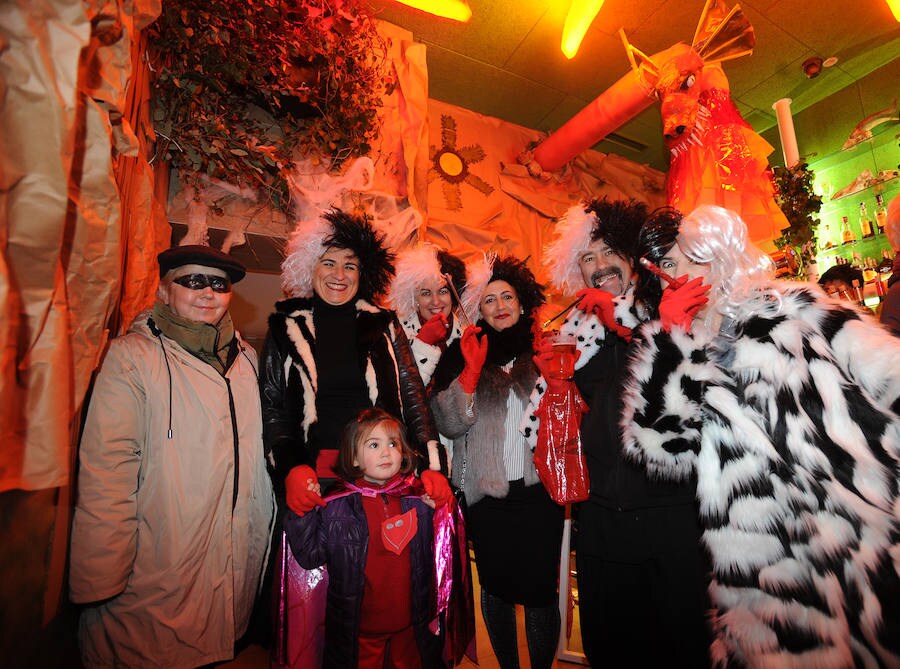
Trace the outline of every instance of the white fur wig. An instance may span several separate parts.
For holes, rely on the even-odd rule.
[[[285,249],[285,258],[281,265],[282,271],[282,287],[286,294],[292,297],[311,297],[313,293],[313,273],[316,263],[325,251],[325,240],[334,232],[330,222],[320,216],[312,220],[300,221],[295,230],[291,234]]]
[[[493,273],[493,265],[497,258],[496,252],[484,253],[482,259],[467,267],[468,281],[465,293],[461,298],[463,303],[462,307],[471,323],[476,323],[480,316],[480,302]]]
[[[572,294],[584,288],[588,287],[583,278],[579,266],[580,257],[591,243],[591,233],[598,220],[593,212],[586,211],[583,203],[570,208],[556,223],[556,238],[544,248],[544,256],[549,267],[551,281],[556,289],[564,294]]]
[[[441,284],[444,280],[437,254],[439,249],[431,244],[424,244],[406,250],[398,254],[396,265],[396,274],[388,294],[388,300],[391,306],[397,313],[400,319],[404,320],[416,312],[416,293],[420,286],[427,281],[432,281]]]
[[[747,300],[758,301],[756,307],[768,313],[774,303],[780,302],[779,296],[770,291],[761,293],[753,289],[758,283],[774,277],[774,266],[769,256],[749,242],[747,226],[736,212],[714,205],[701,205],[681,220],[677,243],[682,252],[692,261],[710,266],[706,280],[712,287],[710,294],[710,307],[707,311],[706,326],[713,327],[715,311],[732,319],[748,309]]]

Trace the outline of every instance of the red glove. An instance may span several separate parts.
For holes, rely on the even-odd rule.
[[[632,330],[617,322],[614,313],[613,295],[598,288],[585,288],[575,294],[581,298],[578,308],[587,313],[594,313],[605,327],[621,338],[630,341],[632,337]]]
[[[570,383],[575,383],[570,379],[560,378],[555,372],[554,367],[560,366],[553,364],[555,356],[559,355],[553,348],[553,341],[552,337],[545,337],[538,345],[538,349],[533,357],[533,361],[547,385],[549,391],[563,391],[567,389]],[[574,360],[577,361],[582,351],[576,350]]]
[[[687,275],[684,275],[677,280],[683,284],[676,288],[668,285],[663,292],[659,308],[659,314],[663,329],[668,333],[675,325],[689,332],[694,317],[709,299],[707,294],[711,286],[703,283],[703,277],[697,277],[689,281]]]
[[[285,480],[286,494],[286,501],[289,508],[301,517],[311,510],[316,506],[324,507],[326,504],[320,495],[320,490],[318,480],[314,470],[309,465],[300,465],[291,469]]]
[[[420,477],[427,495],[433,499],[436,507],[441,507],[445,505],[449,502],[453,495],[447,479],[438,471],[426,469],[422,472]]]
[[[459,377],[459,381],[464,393],[473,394],[476,390],[481,370],[486,359],[488,346],[487,337],[478,339],[477,334],[481,332],[481,328],[471,325],[464,330],[460,340],[460,346],[465,365]]]
[[[422,325],[416,337],[425,343],[434,346],[446,340],[449,335],[449,325],[447,317],[442,313],[437,313]]]

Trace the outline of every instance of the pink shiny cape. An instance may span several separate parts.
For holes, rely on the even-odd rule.
[[[465,655],[476,663],[475,624],[471,574],[462,511],[454,498],[449,503],[435,510],[433,516],[434,550],[434,609],[429,628],[435,634],[440,633],[443,620],[445,638],[443,658],[455,666]],[[317,669],[321,667],[324,648],[324,625],[328,574],[325,566],[310,570],[302,568],[290,553],[286,538],[283,533],[276,570],[277,606],[276,641],[272,667],[295,669]],[[356,493],[368,496],[387,494],[402,496],[422,496],[424,492],[421,482],[412,475],[393,480],[379,489],[342,481],[334,493],[325,498],[326,502]]]

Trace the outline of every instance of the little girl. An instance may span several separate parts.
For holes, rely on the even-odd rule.
[[[434,614],[434,548],[433,509],[448,503],[453,496],[446,480],[439,472],[423,470],[421,483],[413,476],[415,454],[408,444],[403,424],[380,408],[366,409],[344,429],[335,470],[341,480],[326,504],[301,517],[289,510],[285,518],[285,531],[296,561],[307,570],[326,565],[329,577],[325,618],[324,668],[378,668],[427,669],[443,667],[442,638],[428,630]]]

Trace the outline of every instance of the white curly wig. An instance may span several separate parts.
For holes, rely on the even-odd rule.
[[[544,254],[550,273],[550,278],[556,290],[564,294],[572,294],[584,288],[588,287],[584,280],[579,267],[580,257],[591,243],[591,233],[598,220],[592,212],[586,211],[583,203],[570,208],[556,223],[556,238],[544,248]]]
[[[497,259],[496,252],[484,253],[481,260],[473,263],[467,267],[468,282],[465,294],[461,296],[463,309],[470,323],[475,323],[479,320],[481,298],[492,276],[494,263]]]
[[[439,249],[431,244],[425,244],[400,252],[397,257],[396,268],[396,275],[391,285],[388,295],[389,304],[397,313],[400,319],[404,320],[416,312],[416,293],[420,286],[427,281],[432,281],[441,284],[444,280],[441,271],[440,263],[437,256]]]
[[[316,263],[325,251],[326,247],[324,241],[334,232],[331,223],[320,216],[314,219],[299,222],[296,228],[291,234],[285,249],[285,258],[281,265],[282,271],[282,288],[286,294],[292,297],[311,297],[313,293],[313,273]]]
[[[709,328],[713,325],[716,312],[730,318],[756,310],[769,309],[775,304],[780,304],[779,296],[771,291],[754,290],[760,283],[774,277],[774,265],[769,256],[748,242],[748,232],[746,224],[736,212],[714,205],[702,205],[683,218],[680,225],[677,243],[682,252],[693,262],[709,265],[710,271],[707,280],[712,287],[710,294],[710,306],[707,310],[706,324]],[[759,301],[759,305],[753,306],[753,301]]]

